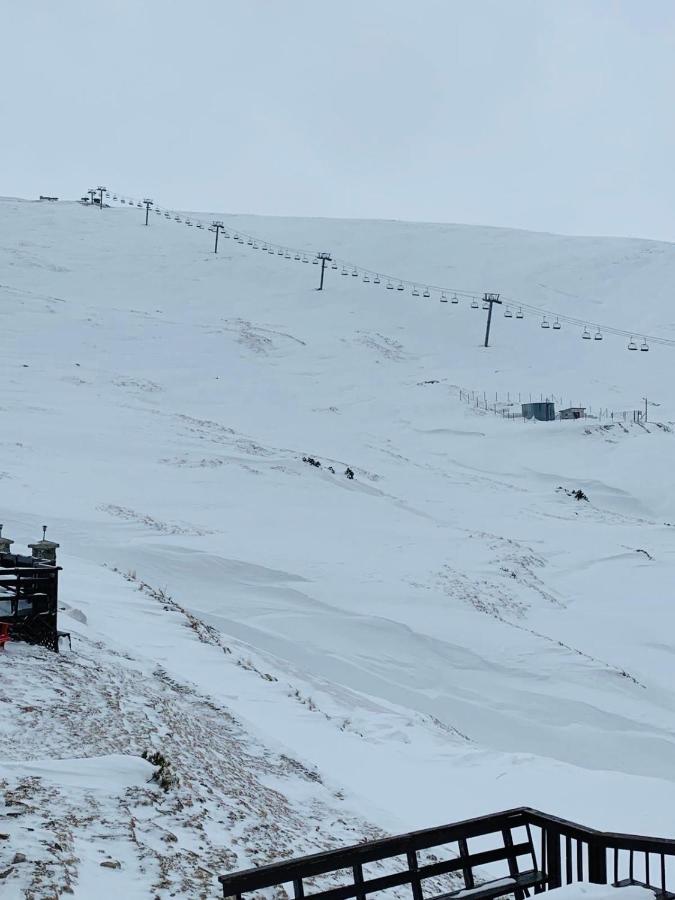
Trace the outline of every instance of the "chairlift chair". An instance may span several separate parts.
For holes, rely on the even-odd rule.
[[[354,267],[352,273],[351,271],[351,276],[354,277],[358,277],[359,273],[358,269],[355,267]]]
[[[165,218],[170,219],[171,217],[170,213],[169,212],[165,212],[167,213],[164,213]]]
[[[440,302],[445,303],[449,302],[448,301],[447,297],[445,292],[442,292],[440,298]]]
[[[587,328],[584,328],[584,330],[582,334],[582,339],[586,340],[590,340],[591,338],[590,332],[589,332]]]
[[[364,283],[368,283],[370,282],[370,278],[368,274],[366,272],[363,277],[363,281]]]
[[[203,229],[203,226],[201,222],[198,222],[196,226],[197,228],[202,229]]]
[[[404,290],[404,286],[402,282],[400,282],[397,287],[398,292],[399,291],[403,291]]]
[[[644,352],[648,352],[649,348],[648,344],[645,337],[640,347],[640,351]]]
[[[505,309],[504,313],[504,317],[509,318],[513,317],[513,314],[510,308],[511,307],[506,306]]]
[[[192,227],[192,223],[190,219],[186,219],[185,222],[185,223],[188,227]]]
[[[107,192],[106,191],[105,196],[108,200],[110,198],[110,194],[111,193]]]
[[[430,298],[431,295],[429,290],[426,286],[423,292],[423,297],[428,298]]]
[[[117,201],[118,199],[117,195],[114,195],[113,198],[113,200]]]
[[[290,252],[286,251],[284,255],[286,259],[291,259],[291,255]]]
[[[137,208],[142,209],[143,205],[141,202],[137,202]]]
[[[270,247],[268,250],[268,254],[273,255],[275,254],[275,251],[273,247]]]
[[[603,336],[600,330],[601,329],[597,329],[596,333],[594,336],[594,340],[599,341],[603,340]]]
[[[123,198],[121,198],[121,202],[122,204],[126,204],[126,200]]]
[[[546,317],[547,316],[544,316],[541,323],[541,328],[545,329],[549,329],[550,325]]]
[[[631,336],[630,340],[627,346],[627,349],[632,351],[637,350],[637,345],[634,341],[633,337]]]
[[[341,273],[342,276],[346,276],[349,274],[346,268],[346,267],[343,266]]]
[[[521,320],[525,317],[524,316],[521,306],[521,308],[519,308],[516,314],[516,318]]]
[[[284,255],[284,250],[280,248],[280,249],[277,250],[277,255],[281,257],[285,256]]]
[[[313,257],[312,263],[313,265],[317,265],[319,264],[319,260],[315,257],[314,259]]]
[[[374,279],[373,278],[373,283],[376,284],[380,284],[381,282],[381,280],[378,274],[377,273]]]
[[[310,262],[305,254],[302,259],[302,262],[306,264]]]
[[[561,325],[557,316],[556,319],[552,326],[554,330],[559,330],[561,329]]]
[[[294,255],[294,260],[299,261],[301,260],[300,254],[296,252],[295,257]]]
[[[419,295],[419,291],[416,286],[414,286],[412,292],[412,296],[418,297]]]
[[[331,266],[331,269],[336,270],[338,269],[338,264],[334,260]]]
[[[386,287],[387,290],[393,290],[394,288],[393,283],[392,285],[391,281],[388,281]]]
[[[472,300],[471,304],[471,308],[473,309],[477,309],[479,308],[479,304],[476,298],[474,297]]]
[[[180,217],[176,215],[174,218],[174,221],[179,222],[181,222],[181,218]]]
[[[459,299],[455,293],[451,299],[452,304],[456,304],[455,305],[459,304]]]
[[[482,304],[482,309],[487,311],[490,307],[490,303],[489,302],[484,300]]]

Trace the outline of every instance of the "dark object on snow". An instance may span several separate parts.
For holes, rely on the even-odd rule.
[[[333,474],[335,474],[335,469],[331,466],[329,466],[327,470]]]
[[[653,560],[653,557],[647,550],[637,548],[635,552],[645,555],[649,560]]]
[[[568,496],[572,497],[578,501],[583,501],[589,502],[589,499],[585,493],[581,489],[573,490],[564,489],[561,485],[555,490],[558,492],[564,492]]]
[[[303,456],[302,461],[316,467],[321,467],[321,462],[318,460],[310,456]]]
[[[521,403],[522,409],[522,415],[524,419],[533,419],[541,421],[551,421],[555,420],[555,407],[554,402],[546,401],[540,402]]]
[[[354,479],[354,471],[349,467],[347,467],[344,473],[347,478],[351,480]]]
[[[309,879],[321,874],[340,878],[339,896],[344,900],[366,897],[379,900],[389,887],[409,886],[413,900],[426,896],[433,900],[455,900],[463,895],[468,900],[490,900],[508,896],[523,897],[560,887],[574,880],[620,886],[637,883],[636,878],[661,897],[672,897],[672,864],[675,859],[675,840],[604,832],[529,808],[519,807],[507,811],[345,847],[219,876],[224,898],[235,897],[245,900],[266,888],[292,884],[294,900],[327,898],[333,890],[318,891]],[[432,879],[449,874],[453,875],[452,891],[440,894]],[[633,871],[633,860],[639,854],[655,858],[651,867]],[[370,865],[374,862],[386,864],[396,861],[395,872],[383,875]],[[488,882],[481,879],[486,859],[493,867]]]

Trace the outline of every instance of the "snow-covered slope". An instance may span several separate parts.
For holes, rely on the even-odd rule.
[[[582,342],[579,330],[543,331],[536,320],[494,319],[492,348],[481,348],[485,313],[388,290],[329,270],[325,292],[317,293],[318,268],[223,241],[216,257],[208,233],[153,216],[145,229],[141,210],[0,202],[0,319],[3,335],[0,452],[0,510],[6,533],[22,544],[37,536],[43,520],[61,543],[63,624],[74,634],[72,658],[11,644],[1,664],[15,674],[1,685],[14,710],[10,724],[0,726],[4,778],[16,778],[17,760],[135,753],[152,746],[176,757],[185,794],[190,794],[187,742],[171,736],[170,713],[139,718],[130,707],[176,707],[203,724],[207,745],[234,739],[269,757],[263,775],[250,763],[252,797],[259,777],[284,799],[269,814],[273,831],[254,848],[231,823],[212,828],[200,849],[206,870],[216,871],[317,846],[298,809],[335,844],[369,832],[406,829],[526,803],[601,827],[668,833],[675,758],[671,589],[675,511],[671,385],[675,349],[629,353],[619,338]],[[566,314],[642,333],[674,337],[675,246],[648,241],[570,238],[489,228],[228,216],[225,223],[286,245],[325,249],[373,269],[425,282],[496,291]],[[554,395],[598,409],[631,410],[650,400],[648,426],[596,421],[523,424],[482,411],[460,399],[459,388],[501,397]],[[115,715],[101,715],[97,736],[54,735],[58,678],[85,680],[87,669],[109,673],[68,702],[96,707],[108,681],[120,685]],[[205,810],[211,826],[242,801],[254,820],[260,809],[234,792],[237,777],[211,775],[201,755],[201,782],[211,790]],[[124,868],[144,867],[155,891],[159,862],[132,840]],[[235,721],[226,738],[199,716],[199,703]],[[67,876],[84,897],[89,862]],[[22,712],[14,696],[21,687],[26,708],[47,703],[48,716]],[[165,877],[183,877],[189,853]],[[577,501],[565,492],[581,488],[590,501]],[[10,877],[20,890],[20,865]]]

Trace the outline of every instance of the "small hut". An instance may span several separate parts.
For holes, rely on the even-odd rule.
[[[555,420],[555,406],[553,402],[549,401],[522,403],[522,415],[524,419],[533,419],[541,421],[551,421]]]
[[[573,419],[571,420],[585,418],[586,414],[585,412],[585,408],[581,407],[570,407],[559,411],[559,417],[561,420],[566,419],[564,420]]]

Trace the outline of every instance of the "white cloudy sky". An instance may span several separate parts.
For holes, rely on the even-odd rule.
[[[566,232],[636,235],[675,240],[675,1],[663,0],[233,0],[0,0],[0,117],[0,194],[32,196],[44,191],[72,197],[102,179],[122,192],[152,194],[162,203],[179,207],[294,215],[397,218],[504,225]]]

